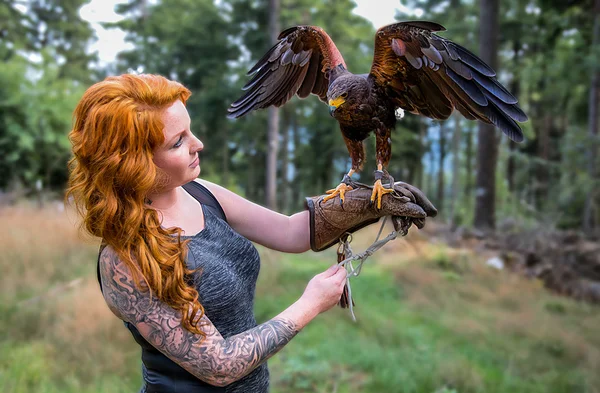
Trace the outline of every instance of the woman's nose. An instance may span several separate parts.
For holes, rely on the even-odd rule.
[[[193,148],[194,152],[200,151],[203,150],[204,146],[201,140],[196,137],[194,137],[195,141]]]

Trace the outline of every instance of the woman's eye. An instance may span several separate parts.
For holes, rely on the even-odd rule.
[[[175,148],[177,148],[181,146],[182,144],[183,138],[181,135],[178,140],[173,146]]]

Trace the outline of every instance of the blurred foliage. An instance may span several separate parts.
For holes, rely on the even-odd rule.
[[[500,2],[500,44],[498,78],[516,94],[530,121],[522,125],[527,140],[522,144],[510,148],[507,139],[502,138],[497,177],[497,201],[498,217],[516,219],[526,224],[532,220],[545,222],[549,225],[572,228],[581,226],[585,196],[599,188],[599,179],[590,177],[586,170],[587,157],[585,152],[589,146],[598,142],[588,135],[588,110],[591,73],[597,63],[599,48],[592,48],[593,0],[511,0]],[[410,8],[423,10],[422,19],[434,20],[444,25],[448,31],[441,34],[464,45],[477,54],[479,0],[412,0],[404,3]],[[468,223],[473,211],[468,209],[459,220]],[[600,219],[597,196],[594,201],[597,224]],[[399,19],[406,20],[409,15],[398,15]],[[463,147],[457,153],[462,155],[467,150]],[[510,171],[511,160],[515,169]]]
[[[3,63],[0,72],[0,190],[23,187],[32,191],[38,183],[45,187],[59,189],[63,188],[67,178],[66,163],[70,155],[70,145],[66,137],[70,127],[72,111],[86,86],[96,78],[88,68],[97,56],[88,54],[88,46],[94,34],[90,25],[79,17],[79,9],[86,0],[50,1],[29,0],[20,2],[0,1],[0,57]]]
[[[268,0],[132,0],[116,7],[123,20],[104,26],[123,29],[134,49],[119,53],[117,63],[100,67],[87,48],[93,37],[93,28],[78,15],[85,0],[1,0],[0,5],[0,109],[0,190],[34,190],[36,183],[60,193],[65,183],[69,146],[66,136],[70,127],[72,109],[85,88],[108,73],[137,72],[158,73],[182,82],[194,92],[188,104],[194,131],[203,141],[202,176],[232,189],[257,202],[264,203],[265,172],[267,148],[266,111],[259,111],[237,120],[226,119],[228,105],[240,95],[249,68],[268,48]],[[584,152],[599,142],[588,134],[590,77],[599,57],[600,49],[592,47],[592,0],[511,0],[501,2],[498,79],[516,93],[531,121],[523,124],[527,142],[514,146],[501,137],[497,177],[497,216],[516,219],[525,225],[536,221],[563,228],[581,228],[586,196],[594,195],[596,222],[600,222],[598,198],[599,181],[586,167],[588,159]],[[439,123],[407,114],[393,133],[393,155],[388,169],[393,176],[422,187],[439,206],[442,217],[449,218],[451,209],[455,225],[469,225],[473,217],[476,123],[461,120],[459,144],[451,149],[452,119],[440,136]],[[314,195],[334,186],[349,168],[349,157],[337,125],[317,97],[312,96],[304,100],[293,99],[281,109],[281,134],[286,136],[287,146],[280,146],[279,205],[287,213],[301,208],[304,195]],[[372,57],[374,28],[368,21],[352,13],[353,0],[281,0],[281,28],[299,24],[311,24],[323,27],[337,44],[351,72],[368,73]],[[397,20],[422,19],[437,21],[448,29],[440,34],[477,52],[479,25],[479,0],[407,0],[403,4],[420,15],[397,14]],[[367,163],[358,179],[370,183],[374,166],[374,137],[366,139]],[[459,171],[454,174],[450,162],[457,158]],[[446,155],[439,154],[444,143]]]

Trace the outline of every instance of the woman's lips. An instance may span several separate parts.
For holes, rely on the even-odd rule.
[[[191,168],[194,168],[199,165],[199,157],[196,157],[196,158],[190,165]]]

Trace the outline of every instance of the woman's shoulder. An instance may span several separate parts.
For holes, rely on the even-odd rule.
[[[125,320],[122,307],[123,305],[116,294],[125,290],[133,294],[139,292],[139,288],[134,284],[134,275],[129,265],[123,261],[113,247],[106,245],[100,252],[98,263],[99,263],[100,284],[102,288],[102,293],[107,304],[111,311],[119,318]],[[144,286],[143,281],[140,286]]]
[[[246,210],[252,203],[247,200],[236,193],[222,186],[203,179],[195,179],[194,181],[203,186],[213,195],[222,208],[230,224],[235,223],[238,213]]]
[[[105,273],[114,272],[116,267],[122,265],[126,266],[112,246],[106,245],[101,248],[99,256],[100,271],[102,279],[106,278],[105,277]]]
[[[100,252],[99,257],[100,275],[102,279],[103,286],[112,282],[117,278],[122,279],[126,279],[137,280],[138,278],[143,279],[139,270],[133,272],[132,267],[136,267],[133,260],[128,263],[124,261],[116,250],[108,244]]]

